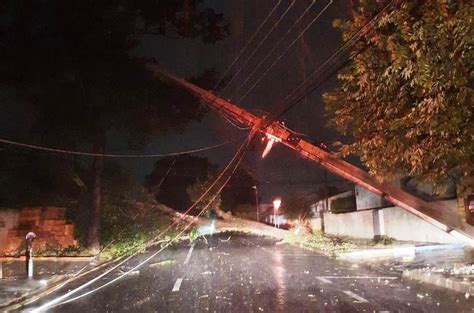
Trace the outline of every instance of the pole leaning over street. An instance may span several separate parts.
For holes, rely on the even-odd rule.
[[[474,233],[468,229],[458,220],[457,216],[446,214],[442,204],[434,203],[429,203],[389,183],[379,181],[363,170],[341,159],[301,138],[295,133],[277,121],[268,121],[253,114],[219,97],[213,93],[163,71],[155,64],[148,64],[148,69],[154,73],[157,78],[167,80],[181,86],[198,97],[212,109],[224,116],[247,126],[254,132],[259,132],[269,138],[276,138],[285,146],[297,152],[302,156],[316,163],[323,168],[357,185],[407,211],[458,239],[474,246]]]

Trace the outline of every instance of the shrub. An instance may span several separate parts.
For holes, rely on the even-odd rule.
[[[336,213],[343,213],[352,212],[356,210],[355,196],[350,195],[350,196],[339,198],[332,200],[331,205],[331,212]]]

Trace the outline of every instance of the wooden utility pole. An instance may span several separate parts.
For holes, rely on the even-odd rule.
[[[148,68],[160,79],[165,79],[183,87],[206,103],[212,109],[223,115],[249,127],[254,132],[259,132],[270,138],[276,138],[285,146],[297,152],[301,156],[316,163],[328,171],[364,188],[374,194],[407,211],[459,239],[474,245],[474,230],[458,220],[457,216],[447,213],[443,206],[437,203],[429,203],[410,194],[398,187],[391,184],[380,182],[361,169],[306,141],[277,121],[267,121],[254,115],[223,99],[212,93],[182,79],[178,78],[163,71],[155,64],[149,64]]]

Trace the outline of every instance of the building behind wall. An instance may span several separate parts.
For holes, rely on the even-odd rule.
[[[312,211],[314,216],[318,215],[320,211],[321,212],[330,212],[335,211],[335,205],[334,205],[337,200],[353,197],[354,197],[354,191],[353,189],[335,195],[327,198],[327,201],[326,199],[322,199],[310,205]],[[355,204],[352,210],[356,210]],[[327,202],[327,206],[326,208],[326,204]]]
[[[356,185],[355,187],[355,191],[356,207],[357,211],[369,209],[373,209],[385,207],[390,206],[390,203],[384,199],[372,193],[366,189],[360,186]]]

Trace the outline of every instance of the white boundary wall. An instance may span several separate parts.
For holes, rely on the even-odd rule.
[[[371,239],[378,235],[384,235],[402,241],[408,241],[434,243],[460,243],[460,240],[441,230],[401,208],[397,207],[383,208],[385,209],[360,211],[338,214],[324,213],[325,232],[329,234],[359,238]]]

